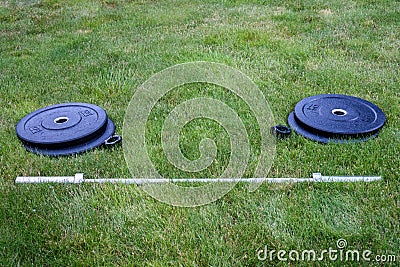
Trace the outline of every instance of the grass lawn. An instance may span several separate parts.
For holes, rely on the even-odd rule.
[[[144,266],[310,266],[337,266],[384,265],[375,261],[377,255],[397,255],[397,266],[400,260],[400,174],[400,3],[396,1],[317,1],[162,1],[0,0],[0,266],[84,266],[107,265]],[[84,172],[87,178],[116,177],[130,177],[121,146],[110,149],[100,149],[77,156],[52,158],[27,153],[17,138],[14,125],[25,115],[44,106],[66,102],[89,102],[103,107],[116,124],[117,132],[121,133],[126,109],[136,89],[152,75],[170,66],[191,61],[219,62],[240,70],[252,79],[265,96],[273,112],[276,123],[286,123],[286,118],[297,102],[310,95],[331,93],[346,94],[363,98],[380,106],[387,116],[387,122],[378,137],[364,143],[340,145],[335,144],[321,145],[297,135],[276,143],[276,156],[268,177],[309,177],[313,171],[328,175],[383,175],[383,181],[371,183],[262,185],[256,192],[249,192],[246,186],[240,184],[217,202],[194,208],[178,208],[158,202],[135,185],[14,185],[15,176],[54,175],[58,176]],[[219,99],[237,111],[250,135],[251,156],[244,176],[251,177],[259,154],[260,137],[257,124],[248,107],[242,100],[224,88],[204,84],[182,86],[163,97],[153,109],[147,124],[147,149],[160,174],[172,177],[188,177],[193,175],[181,171],[168,162],[162,151],[161,140],[162,122],[173,108],[183,101],[201,96]],[[215,138],[218,149],[215,163],[193,177],[219,177],[229,160],[229,137],[222,127],[209,119],[191,121],[183,130],[180,147],[188,158],[195,159],[200,156],[198,144],[204,137]],[[275,256],[273,260],[260,261],[256,253],[261,250],[322,250],[336,247],[338,239],[345,239],[349,250],[371,250],[371,262],[330,260],[327,256],[321,261],[281,261]]]

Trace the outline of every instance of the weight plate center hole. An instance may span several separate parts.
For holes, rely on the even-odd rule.
[[[331,111],[333,115],[338,116],[343,116],[347,115],[347,111],[342,109],[334,109]]]
[[[62,124],[66,123],[69,119],[68,117],[59,117],[55,119],[54,118],[54,123],[58,124]]]

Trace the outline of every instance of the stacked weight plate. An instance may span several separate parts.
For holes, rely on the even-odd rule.
[[[105,111],[101,108],[95,105],[86,103],[65,103],[50,106],[37,110],[29,114],[19,121],[16,127],[16,132],[18,137],[23,143],[27,150],[35,153],[52,156],[69,155],[84,152],[88,150],[99,146],[105,143],[108,139],[112,137],[115,129],[114,123],[108,117]]]
[[[336,94],[323,94],[305,98],[296,104],[294,111],[289,114],[288,121],[289,125],[299,134],[309,139],[324,143],[333,142],[340,143],[365,141],[372,137],[376,136],[385,123],[386,117],[382,110],[374,104],[363,99],[351,96]]]

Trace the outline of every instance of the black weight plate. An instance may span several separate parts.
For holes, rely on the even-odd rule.
[[[295,131],[299,134],[311,140],[323,143],[350,143],[367,141],[369,139],[378,135],[378,131],[373,132],[367,135],[346,135],[330,134],[323,132],[318,131],[307,126],[303,124],[298,120],[293,112],[290,112],[288,119],[288,123],[293,129]]]
[[[384,124],[386,120],[386,117],[382,110],[377,106],[365,100],[355,97],[337,94],[323,94],[309,97],[302,100],[295,105],[295,117],[304,124],[316,130],[334,134],[354,135],[371,133],[380,129]]]
[[[64,147],[38,146],[33,146],[27,143],[24,144],[25,148],[29,151],[34,153],[39,154],[50,156],[63,156],[76,154],[81,153],[99,146],[104,144],[105,140],[111,136],[112,136],[115,130],[115,125],[109,118],[104,131],[104,132],[97,136],[87,141],[82,143]]]
[[[45,145],[52,146],[54,145],[63,146],[71,145],[89,140],[94,136],[104,133],[108,118],[106,112],[101,108],[93,104],[81,103],[66,103],[64,104],[59,104],[46,107],[29,114],[19,121],[16,127],[16,131],[19,138],[26,143],[35,146],[41,146]]]

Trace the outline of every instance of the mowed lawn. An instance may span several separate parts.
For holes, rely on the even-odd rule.
[[[0,265],[5,266],[261,266],[346,266],[400,264],[399,208],[400,170],[400,3],[396,1],[272,1],[160,1],[0,0]],[[116,125],[116,131],[121,134],[126,109],[137,88],[154,74],[176,64],[193,61],[219,62],[238,69],[251,78],[263,93],[273,112],[276,124],[286,124],[287,117],[299,100],[315,94],[347,94],[363,98],[380,106],[387,116],[387,122],[377,138],[364,143],[340,145],[334,144],[321,145],[294,134],[289,139],[277,141],[275,159],[268,177],[309,177],[314,171],[328,175],[382,175],[382,181],[372,183],[312,184],[264,184],[254,192],[249,192],[246,185],[238,185],[224,197],[208,205],[192,208],[179,208],[158,202],[135,185],[74,185],[52,184],[30,185],[13,184],[16,176],[53,175],[60,176],[83,172],[87,178],[130,177],[121,145],[110,149],[101,148],[78,156],[51,158],[28,153],[15,135],[15,125],[25,115],[41,107],[64,102],[89,102],[103,107]],[[161,137],[162,122],[173,108],[188,99],[203,96],[219,99],[237,111],[249,134],[251,150],[250,161],[244,176],[251,177],[260,153],[260,128],[246,103],[225,88],[204,84],[181,86],[163,97],[153,109],[147,124],[147,149],[160,174],[169,177],[193,177],[192,173],[184,173],[169,163],[162,150]],[[189,159],[200,157],[198,145],[204,137],[216,140],[218,151],[214,164],[194,177],[219,177],[230,160],[229,135],[214,121],[205,119],[192,121],[182,130],[180,148]],[[260,250],[321,250],[336,249],[339,238],[347,241],[346,250],[371,250],[371,262],[331,260],[326,256],[321,261],[281,260],[276,256],[261,261],[257,255]],[[377,255],[396,255],[398,261],[377,262]]]

